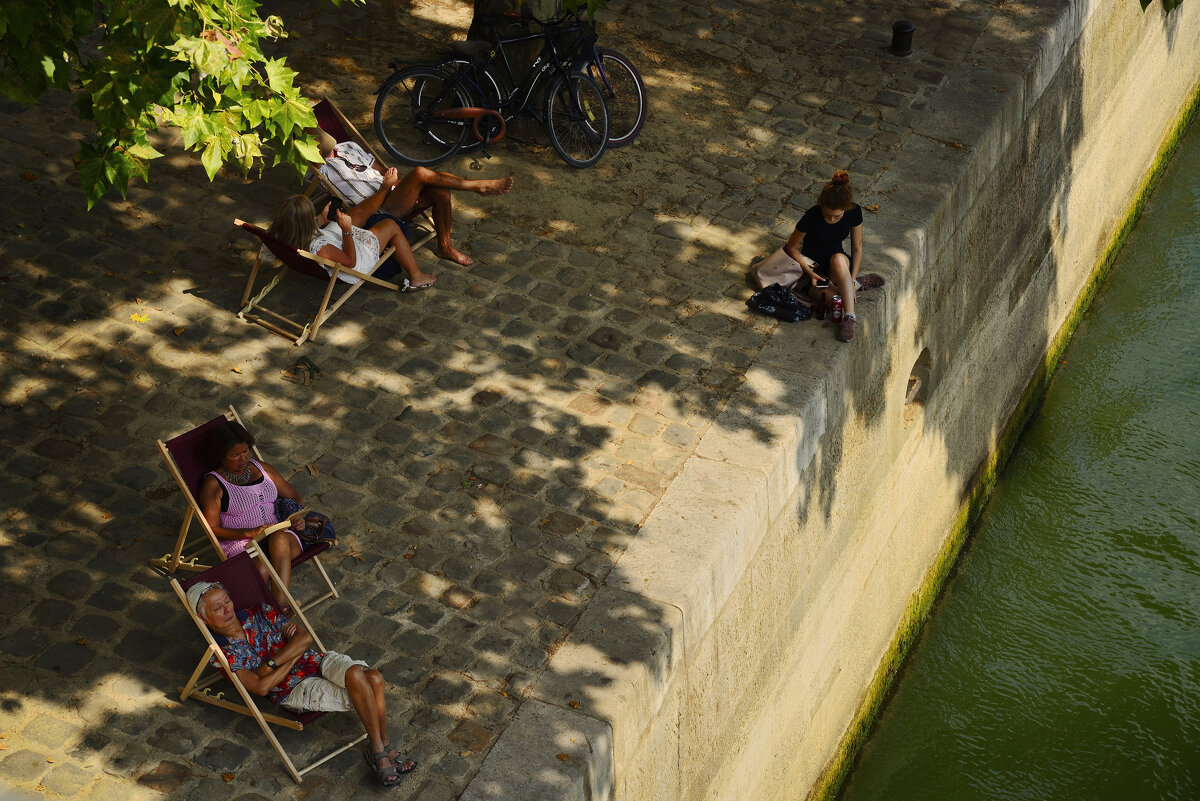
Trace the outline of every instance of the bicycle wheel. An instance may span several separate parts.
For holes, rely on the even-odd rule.
[[[451,58],[438,66],[449,75],[461,75],[460,83],[471,96],[471,105],[493,109],[500,111],[505,95],[500,85],[498,75],[490,65],[479,66],[464,58]],[[500,131],[497,119],[484,117],[479,121],[480,134],[485,137],[493,137]],[[466,136],[462,145],[462,151],[475,150],[483,145],[483,141],[475,138],[470,120],[466,124]]]
[[[400,70],[387,79],[379,90],[374,113],[374,127],[380,142],[389,153],[403,163],[415,166],[431,166],[442,162],[458,152],[467,135],[467,127],[462,120],[447,120],[436,117],[434,112],[469,106],[469,100],[466,92],[445,72],[430,66],[414,66]]]
[[[596,163],[605,151],[608,139],[609,119],[602,90],[591,77],[578,73],[554,78],[546,93],[545,122],[552,146],[564,161],[576,168],[588,167]]]
[[[599,60],[599,65],[595,58],[589,61],[586,68],[587,74],[594,79],[603,91],[610,119],[609,147],[618,148],[630,143],[638,136],[647,118],[648,110],[646,89],[640,74],[629,59],[618,51],[597,47],[595,53]]]

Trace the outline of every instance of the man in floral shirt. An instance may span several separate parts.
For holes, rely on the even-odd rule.
[[[357,711],[366,730],[370,745],[369,763],[385,786],[393,786],[400,781],[400,774],[410,772],[416,765],[391,746],[387,734],[383,676],[365,663],[333,651],[320,652],[311,647],[312,636],[267,603],[236,611],[228,594],[220,583],[198,582],[188,589],[188,600],[213,633],[231,668],[249,691],[294,711]],[[214,666],[220,665],[214,656]]]

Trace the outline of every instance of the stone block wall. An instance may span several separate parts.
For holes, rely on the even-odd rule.
[[[781,326],[734,399],[663,497],[462,798],[466,801],[501,798],[684,801],[790,801],[827,792],[849,758],[899,656],[961,542],[972,500],[987,482],[1094,283],[1168,141],[1194,98],[1200,71],[1200,5],[1186,2],[1170,16],[1128,0],[1080,0],[997,18],[975,45],[979,66],[958,71],[913,124],[920,134],[909,139],[880,191],[891,200],[867,228],[868,270],[884,273],[889,286],[860,300],[861,336],[849,349],[833,341],[798,355],[793,330]],[[922,379],[915,402],[905,404],[912,374]]]

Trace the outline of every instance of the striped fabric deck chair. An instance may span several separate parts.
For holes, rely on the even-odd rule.
[[[181,701],[197,700],[254,718],[294,780],[300,783],[304,774],[365,740],[368,735],[361,733],[353,741],[338,746],[303,767],[298,767],[285,750],[272,729],[272,725],[294,730],[304,730],[326,713],[320,712],[295,713],[282,707],[274,707],[272,712],[264,712],[230,666],[222,648],[223,638],[211,631],[188,602],[186,594],[189,587],[200,581],[219,582],[230,596],[236,610],[251,608],[264,603],[276,605],[251,559],[261,559],[277,582],[278,577],[256,543],[250,543],[247,550],[199,574],[183,579],[172,577],[170,583],[206,642],[207,647],[197,666],[180,692]],[[229,680],[242,702],[226,700],[224,692],[213,692],[213,686],[222,680]],[[321,652],[326,650],[301,610],[297,611],[294,620],[312,635],[314,644]],[[300,610],[289,593],[288,599],[294,610]],[[214,659],[218,667],[211,667]]]
[[[218,539],[205,518],[197,500],[202,479],[211,469],[203,457],[203,447],[210,430],[224,421],[229,420],[243,424],[232,404],[223,414],[169,440],[157,440],[156,445],[187,501],[187,508],[172,551],[150,561],[151,566],[171,574],[181,571],[194,572],[209,570],[215,563],[226,559]],[[318,557],[332,546],[328,541],[306,546],[292,562],[293,570],[306,562],[312,563],[328,590],[297,608],[307,609],[327,599],[339,597],[337,590]],[[188,539],[193,519],[198,521],[202,530],[199,536]],[[206,558],[206,542],[217,553],[217,559]],[[258,447],[252,448],[256,460],[264,461]]]
[[[360,133],[330,98],[326,97],[317,103],[313,108],[319,127],[333,138],[337,143],[352,141],[361,146],[382,165],[390,166]],[[406,227],[406,235],[414,252],[421,246],[432,240],[435,236],[432,219],[426,209],[411,214],[403,220]],[[334,186],[315,169],[311,171],[313,177],[304,194],[314,198],[314,204],[321,194],[318,190],[330,196],[339,198],[348,205],[352,205],[350,199],[341,195]]]

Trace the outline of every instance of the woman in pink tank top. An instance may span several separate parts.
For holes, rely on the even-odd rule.
[[[198,500],[206,520],[216,535],[227,558],[246,550],[247,543],[267,527],[276,523],[275,501],[279,497],[290,498],[303,506],[303,498],[270,464],[249,458],[255,440],[241,425],[231,421],[214,428],[205,444],[205,455],[216,468],[202,479]],[[276,572],[286,587],[290,583],[291,562],[303,550],[300,541],[290,529],[273,532],[267,539],[265,549]],[[271,586],[279,608],[286,608],[286,599],[277,587]],[[264,566],[257,566],[264,580],[269,582],[269,576]],[[296,525],[303,525],[303,520],[296,520]]]

